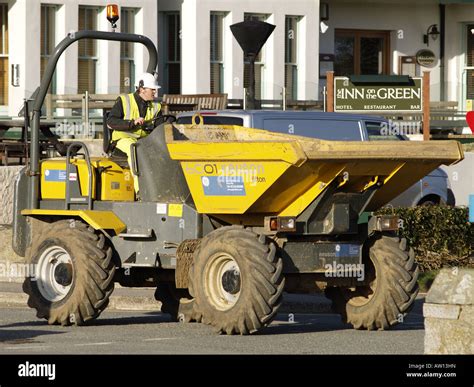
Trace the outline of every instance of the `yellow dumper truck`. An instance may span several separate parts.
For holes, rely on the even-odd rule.
[[[162,309],[178,320],[204,322],[227,334],[250,334],[269,324],[277,313],[284,292],[306,292],[324,290],[343,319],[358,329],[386,329],[398,323],[410,309],[418,292],[417,282],[418,270],[413,252],[396,234],[400,224],[395,216],[363,216],[379,208],[441,164],[451,165],[464,157],[458,142],[348,142],[326,141],[235,126],[206,126],[198,123],[198,114],[190,125],[154,122],[149,135],[139,140],[133,150],[131,166],[122,158],[110,151],[108,127],[104,126],[106,157],[90,157],[83,143],[70,143],[66,157],[40,160],[38,152],[39,115],[58,57],[72,42],[84,38],[131,41],[145,44],[150,55],[149,72],[156,68],[156,47],[143,36],[92,31],[79,31],[59,44],[49,64],[34,102],[30,165],[23,170],[16,183],[14,234],[14,250],[37,268],[34,276],[26,279],[24,285],[30,307],[51,324],[82,325],[96,318],[106,307],[116,282],[124,286],[156,286],[156,298],[162,302]],[[138,201],[133,188],[133,176],[139,179],[140,197]]]

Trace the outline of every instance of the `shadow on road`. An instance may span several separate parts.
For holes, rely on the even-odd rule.
[[[403,322],[393,327],[392,330],[396,331],[413,330],[424,330],[423,305],[425,300],[424,298],[420,298],[415,300],[412,310],[408,314],[405,318]]]
[[[350,324],[344,324],[338,314],[286,314],[280,313],[275,319],[272,325],[263,330],[256,333],[256,335],[275,335],[282,334],[305,333],[325,332],[347,330],[354,330]],[[422,313],[424,299],[416,299],[413,308],[409,314],[404,317],[403,321],[388,331],[399,331],[424,330],[424,321]]]
[[[42,319],[41,320],[27,321],[18,322],[5,325],[1,325],[0,328],[7,328],[24,327],[43,326],[47,326],[47,324],[46,320]]]
[[[58,331],[36,330],[10,330],[0,329],[0,344],[6,345],[7,344],[14,345],[34,343],[35,344],[41,343],[41,341],[36,340],[37,337],[46,335],[66,333],[66,331],[62,332]]]
[[[265,329],[255,334],[260,335],[270,335],[304,333],[325,332],[349,330],[353,329],[351,325],[343,323],[339,315],[326,313],[319,314],[287,313],[279,313],[272,324]],[[172,320],[170,315],[159,312],[152,311],[148,312],[136,311],[122,311],[131,314],[130,316],[120,316],[114,317],[112,313],[107,313],[101,317],[86,324],[85,328],[90,327],[118,326],[172,323],[177,324]],[[46,320],[29,320],[0,326],[0,343],[4,343],[10,340],[27,340],[37,335],[63,333],[69,332],[60,326],[58,331],[27,330],[6,330],[3,328],[15,328],[42,327],[47,326]],[[415,302],[412,311],[405,317],[403,322],[393,327],[390,331],[399,331],[424,330],[424,321],[422,313],[424,299],[419,298]],[[137,313],[136,317],[132,313]]]
[[[89,326],[101,326],[108,325],[112,326],[125,325],[154,324],[163,323],[167,323],[172,322],[171,318],[168,314],[164,314],[160,312],[147,312],[144,316],[142,312],[136,312],[141,314],[140,316],[136,316],[113,318],[107,317],[94,320],[87,324]]]

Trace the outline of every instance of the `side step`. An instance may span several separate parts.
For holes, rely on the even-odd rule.
[[[129,230],[126,231],[128,232],[118,234],[119,238],[140,239],[148,239],[153,237],[153,230],[151,229],[139,229],[133,228]]]

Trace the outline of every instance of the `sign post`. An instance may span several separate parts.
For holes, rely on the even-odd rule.
[[[326,105],[327,107],[327,112],[334,112],[334,71],[327,71],[326,75],[327,81],[327,97],[326,95],[327,101]]]
[[[424,71],[423,74],[423,140],[427,142],[430,138],[430,108],[429,104],[430,98],[430,71]]]

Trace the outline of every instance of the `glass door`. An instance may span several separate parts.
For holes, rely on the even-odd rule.
[[[336,76],[363,75],[390,74],[390,33],[387,31],[351,30],[337,29],[335,33],[335,62],[334,67]]]

